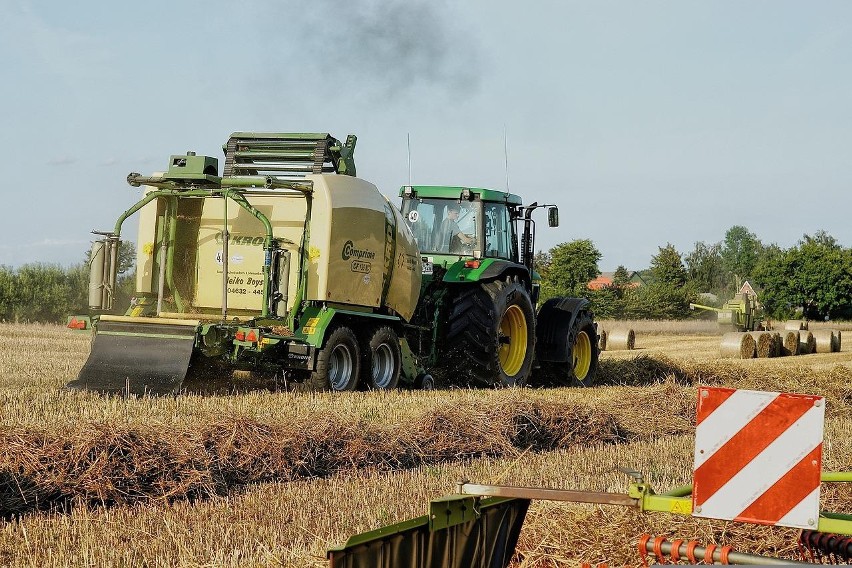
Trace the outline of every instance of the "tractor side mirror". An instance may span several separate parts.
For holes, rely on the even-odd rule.
[[[548,209],[548,221],[549,227],[559,227],[559,215],[558,208],[554,206]]]

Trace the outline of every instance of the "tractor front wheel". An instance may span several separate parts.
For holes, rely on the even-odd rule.
[[[356,336],[350,328],[345,326],[338,326],[332,330],[326,339],[325,346],[318,352],[316,369],[311,376],[310,383],[317,390],[352,391],[357,388],[361,364],[360,350]]]
[[[568,343],[568,360],[564,362],[541,362],[540,374],[542,378],[541,383],[545,386],[574,386],[585,387],[592,386],[596,379],[599,356],[599,349],[596,330],[591,314],[581,311],[577,316],[565,339]]]

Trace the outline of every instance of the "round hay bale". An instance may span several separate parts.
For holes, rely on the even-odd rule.
[[[601,351],[605,351],[607,346],[607,342],[608,336],[607,332],[604,330],[600,330],[599,333],[599,350]]]
[[[722,338],[720,348],[721,356],[725,358],[732,358],[749,359],[754,357],[756,353],[756,344],[754,339],[749,333],[733,332],[727,332]]]
[[[800,341],[799,342],[799,354],[810,354],[814,352],[816,345],[815,339],[812,332],[805,330],[799,332]]]
[[[773,356],[774,350],[774,340],[771,333],[763,331],[757,332],[748,332],[755,341],[756,347],[756,356],[759,358],[768,358]]]
[[[635,347],[635,333],[633,329],[616,329],[609,332],[607,339],[607,347],[611,350],[633,350]]]
[[[815,343],[815,353],[830,353],[834,351],[835,341],[835,334],[834,330],[826,329],[821,330],[814,330],[812,333]]]
[[[782,348],[782,338],[780,333],[776,331],[772,333],[773,341],[773,349],[771,357],[780,357]]]
[[[785,330],[792,330],[796,331],[803,330],[807,330],[808,326],[807,325],[807,321],[801,320],[789,320],[785,322],[784,327]]]
[[[800,339],[799,335],[800,335],[799,331],[785,331],[782,337],[781,355],[786,356],[791,356],[799,354]]]
[[[755,350],[755,354],[762,359],[765,359],[772,356],[773,343],[772,334],[765,331],[752,331],[748,333],[754,340]]]
[[[837,330],[835,336],[835,352],[840,352],[841,350],[841,342],[842,332],[841,330]]]

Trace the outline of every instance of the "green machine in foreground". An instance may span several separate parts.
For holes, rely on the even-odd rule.
[[[272,384],[294,389],[347,391],[359,388],[389,389],[401,386],[431,388],[437,385],[520,386],[529,383],[591,385],[597,370],[597,332],[587,299],[552,298],[537,309],[538,279],[533,266],[535,209],[548,208],[551,227],[559,222],[555,206],[523,205],[517,196],[491,190],[454,187],[405,187],[401,212],[370,183],[355,177],[354,135],[343,143],[327,134],[235,132],[224,146],[225,166],[220,177],[217,158],[189,154],[172,156],[166,173],[128,176],[130,185],[144,189],[142,198],[118,218],[112,231],[99,232],[91,254],[89,301],[94,316],[72,317],[68,327],[93,330],[91,355],[70,387],[108,393],[169,394],[187,390],[219,390]],[[124,220],[139,214],[136,295],[126,314],[113,314],[117,256]]]
[[[460,481],[455,493],[430,501],[427,515],[386,526],[350,537],[347,542],[326,551],[330,568],[372,568],[379,567],[410,568],[505,568],[515,558],[517,545],[531,501],[540,500],[627,507],[645,512],[657,512],[686,517],[693,513],[693,485],[685,485],[657,494],[640,472],[627,468],[618,468],[632,478],[626,493],[480,484]],[[705,564],[781,565],[787,566],[808,563],[732,550],[730,546],[700,545],[697,541],[641,535],[636,543],[624,544],[636,548],[639,559],[654,553],[659,564],[682,560],[694,565],[701,561]],[[811,529],[800,530],[798,547],[802,555],[821,563],[824,558],[838,564],[852,562],[852,515],[821,510]],[[822,483],[852,483],[852,472],[822,472]],[[745,518],[736,522],[767,524]],[[571,543],[565,542],[565,549],[570,551]],[[614,540],[623,535],[613,535]]]

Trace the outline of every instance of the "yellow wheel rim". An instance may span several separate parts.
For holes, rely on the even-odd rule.
[[[527,354],[528,331],[526,319],[522,310],[516,305],[511,305],[504,313],[500,322],[499,331],[499,361],[504,373],[510,377],[518,374],[522,367]]]
[[[572,350],[574,373],[577,380],[582,382],[587,376],[591,368],[592,356],[592,344],[588,334],[582,330],[578,335]]]

